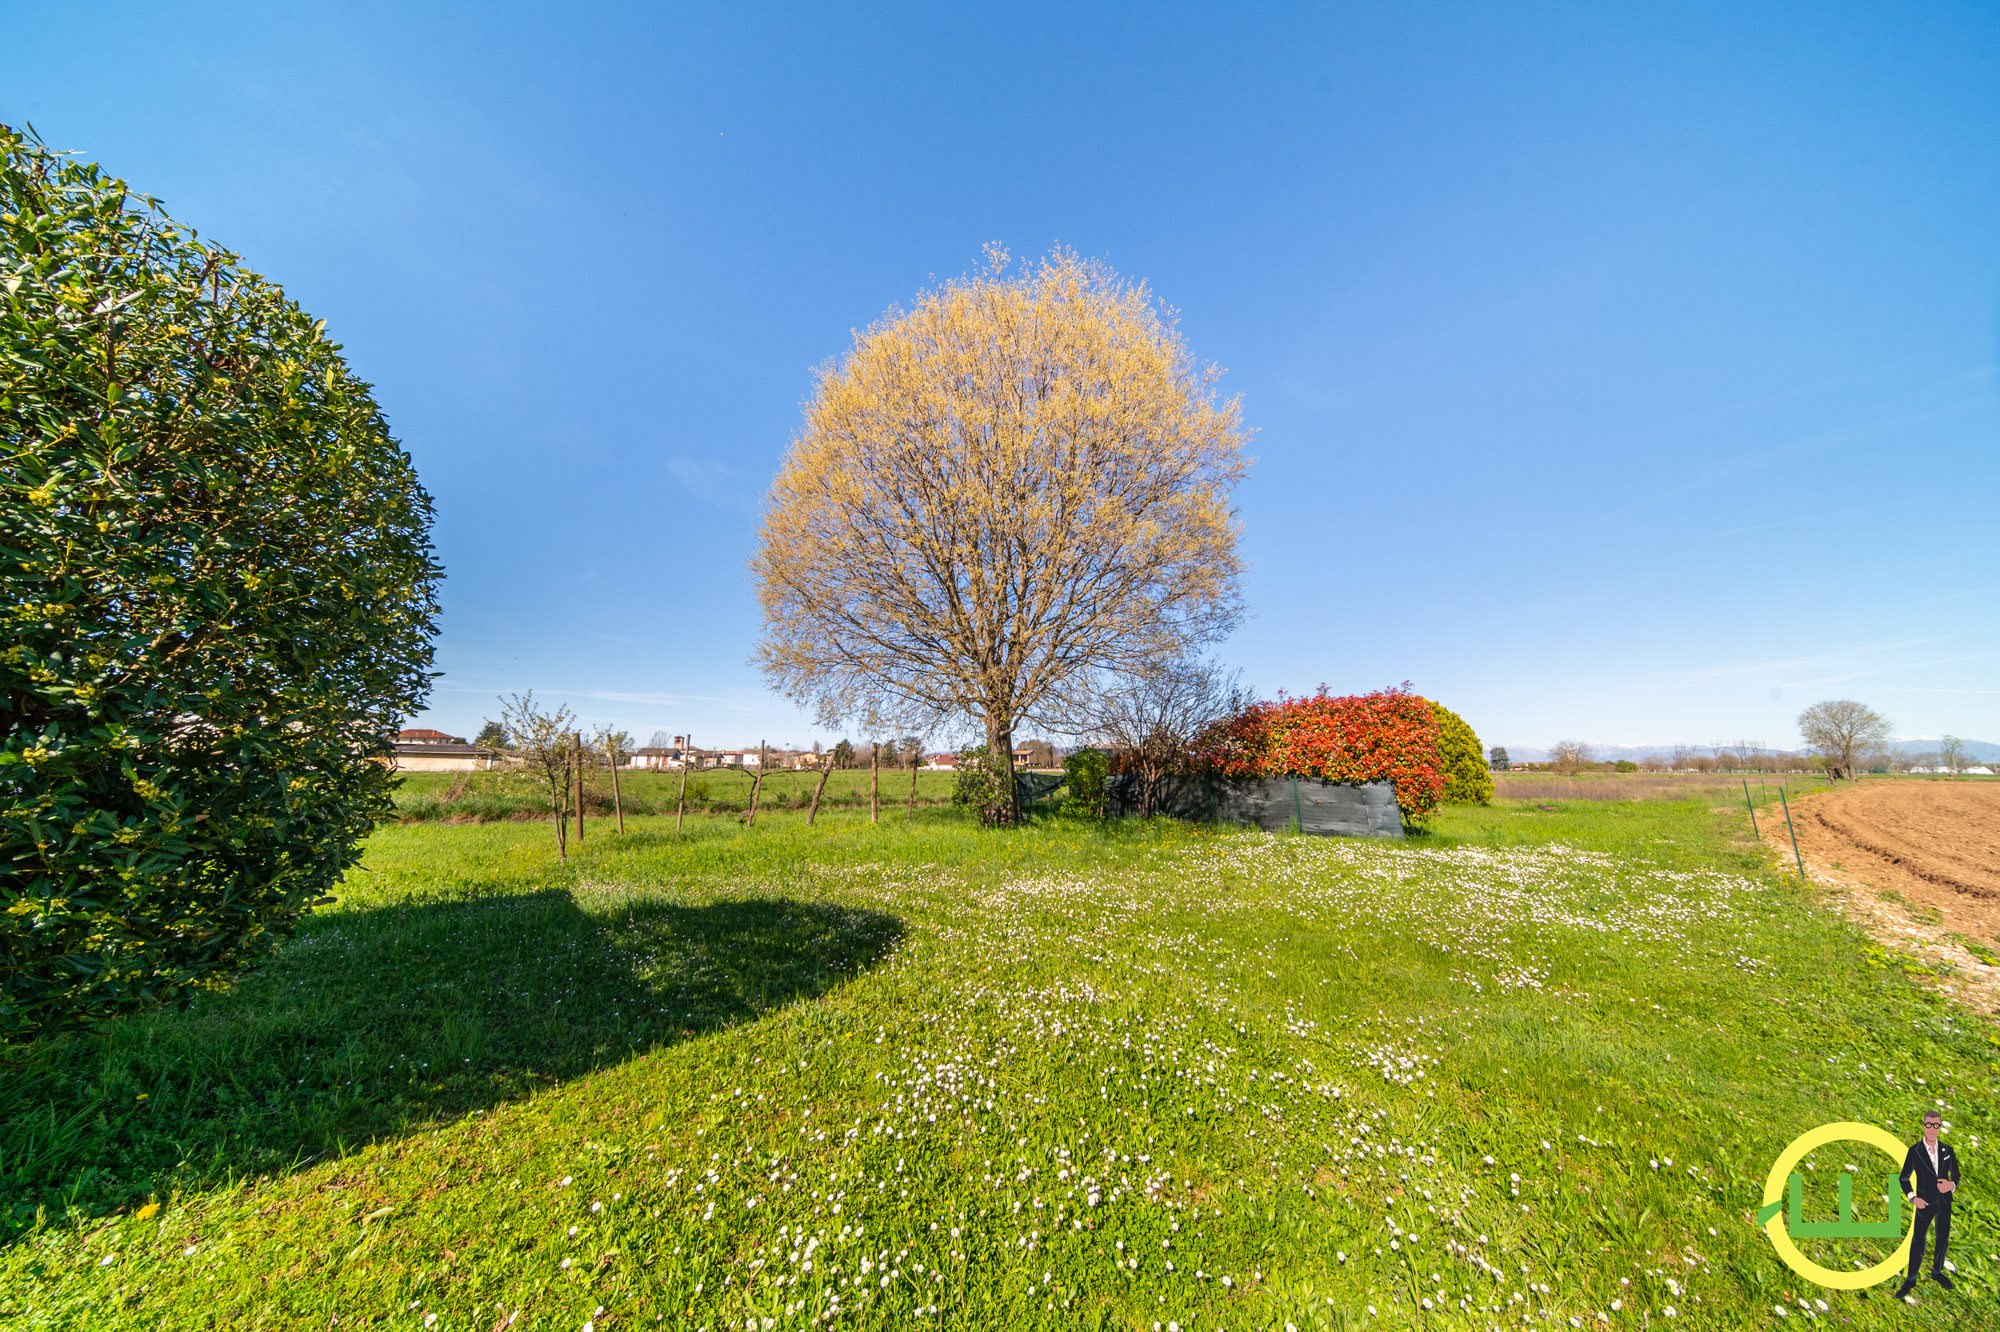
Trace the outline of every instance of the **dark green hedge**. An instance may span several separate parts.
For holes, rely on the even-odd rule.
[[[226,982],[270,949],[303,911],[326,897],[389,802],[388,738],[427,690],[438,572],[429,541],[431,503],[369,394],[316,323],[277,289],[100,171],[0,126],[0,618],[0,1038],[18,1038],[140,1008]]]
[[[1064,758],[1066,798],[1061,811],[1066,816],[1103,819],[1108,811],[1109,756],[1097,748],[1081,748]]]

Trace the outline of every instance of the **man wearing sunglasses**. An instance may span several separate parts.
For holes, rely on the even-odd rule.
[[[1910,1148],[1898,1179],[1906,1198],[1914,1203],[1915,1214],[1906,1279],[1896,1294],[1899,1299],[1910,1294],[1919,1278],[1926,1246],[1926,1232],[1934,1227],[1936,1241],[1931,1278],[1948,1291],[1954,1286],[1945,1268],[1950,1229],[1951,1203],[1959,1182],[1959,1167],[1951,1146],[1940,1142],[1941,1114],[1933,1108],[1923,1115],[1923,1137]]]

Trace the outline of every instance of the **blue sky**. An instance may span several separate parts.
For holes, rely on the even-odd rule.
[[[1149,282],[1242,400],[1259,461],[1240,492],[1252,616],[1221,651],[1261,690],[1362,690],[1403,680],[1457,708],[1490,743],[1797,741],[1791,718],[1820,697],[1863,698],[1905,733],[2000,739],[2000,5],[1218,6],[80,5],[7,6],[0,114],[104,164],[281,283],[344,342],[436,496],[447,586],[431,725],[467,733],[506,691],[531,688],[585,716],[718,744],[817,738],[748,666],[759,620],[744,568],[760,496],[798,422],[810,370],[891,305],[974,265],[988,240],[1028,256],[1061,242]]]

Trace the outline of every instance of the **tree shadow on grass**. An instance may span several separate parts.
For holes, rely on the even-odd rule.
[[[695,906],[637,901],[600,913],[583,910],[568,890],[452,898],[314,917],[271,962],[227,993],[207,997],[186,1011],[152,1013],[98,1030],[0,1051],[0,1244],[17,1237],[38,1213],[101,1215],[164,1188],[295,1168],[325,1153],[489,1107],[645,1052],[728,1028],[825,992],[883,960],[901,936],[902,922],[884,913],[778,898],[746,898]]]

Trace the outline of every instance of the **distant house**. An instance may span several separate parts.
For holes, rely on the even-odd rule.
[[[489,770],[496,766],[494,752],[467,744],[462,740],[433,730],[402,731],[394,742],[392,768],[396,771],[468,772]]]
[[[697,749],[645,747],[629,752],[626,766],[634,768],[660,770],[677,770],[690,764],[697,768],[702,766],[703,751]]]
[[[1043,740],[1030,740],[1016,746],[1013,752],[1014,762],[1017,769],[1049,769],[1059,765],[1060,758],[1054,746]]]
[[[921,766],[924,771],[955,771],[959,764],[959,756],[955,753],[945,752],[931,755],[929,759]]]
[[[626,767],[677,771],[684,766],[695,769],[730,768],[758,769],[761,759],[766,769],[775,770],[816,768],[823,760],[821,756],[808,751],[768,748],[761,756],[757,749],[704,750],[696,748],[646,747],[629,752]]]

